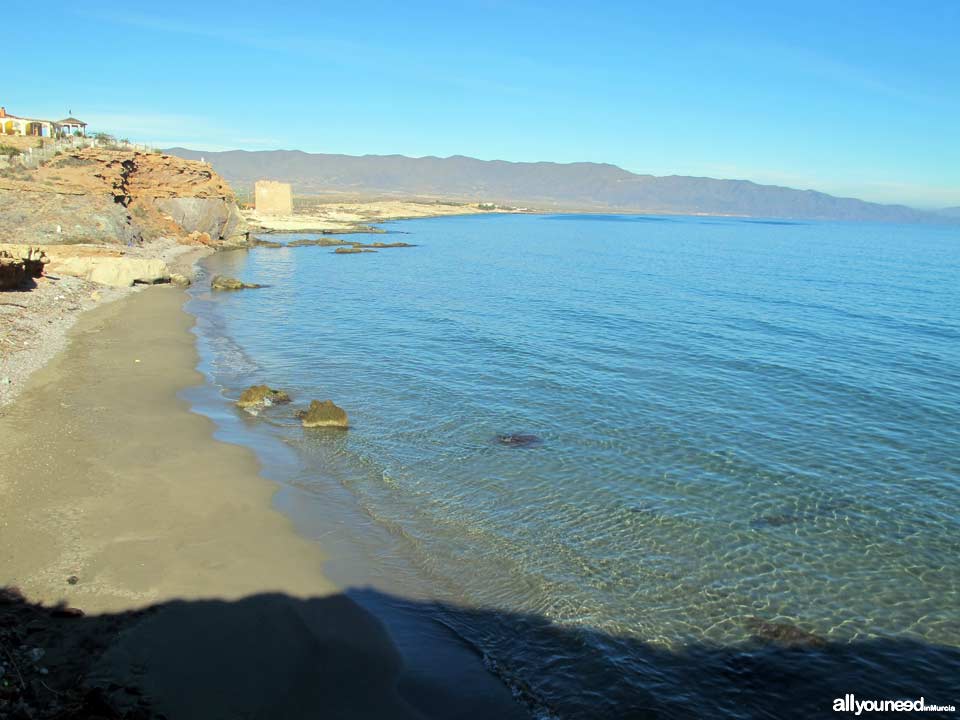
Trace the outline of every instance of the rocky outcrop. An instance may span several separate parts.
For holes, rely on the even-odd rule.
[[[129,245],[147,243],[162,237],[193,243],[232,247],[246,245],[248,238],[248,228],[237,208],[233,192],[227,183],[206,164],[157,153],[125,149],[113,150],[86,148],[69,151],[55,157],[33,172],[25,170],[15,177],[0,177],[0,227],[9,228],[8,240],[15,243],[43,244],[102,243]]]
[[[75,256],[73,257],[58,257],[51,261],[50,272],[75,276],[94,282],[116,287],[127,287],[137,284],[153,284],[170,282],[170,273],[166,263],[159,259],[116,256]]]
[[[236,404],[238,407],[246,409],[251,408],[267,407],[276,404],[281,404],[290,402],[290,396],[284,391],[272,389],[266,385],[257,385],[249,388],[242,393]]]
[[[206,233],[215,244],[227,247],[241,247],[248,243],[249,228],[239,212],[232,199],[196,197],[175,197],[171,198],[157,198],[152,201],[156,207],[189,233]]]
[[[414,245],[402,242],[387,243],[379,242],[374,242],[367,247],[380,248],[397,248],[414,247]]]
[[[369,248],[353,247],[339,247],[334,250],[334,253],[339,254],[348,254],[371,253],[377,252],[378,251]]]
[[[245,289],[255,289],[263,287],[261,284],[245,283],[237,279],[225,276],[217,275],[212,278],[211,285],[211,290],[218,291],[229,291]]]
[[[14,289],[24,285],[28,280],[42,276],[44,265],[50,261],[40,248],[25,247],[11,251],[4,250],[0,251],[0,290]]]
[[[331,428],[347,429],[349,426],[347,412],[329,400],[321,401],[313,400],[307,410],[299,411],[297,414],[304,428],[318,428],[322,427]]]

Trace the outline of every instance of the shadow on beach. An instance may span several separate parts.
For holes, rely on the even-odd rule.
[[[696,645],[677,651],[591,630],[560,627],[541,617],[417,602],[367,589],[303,600],[280,594],[261,594],[234,601],[174,601],[127,613],[86,616],[66,607],[45,607],[27,602],[13,587],[0,591],[0,718],[200,719],[235,718],[499,718],[834,718],[833,700],[854,692],[858,699],[925,699],[927,703],[956,704],[960,696],[960,649],[910,640],[882,639],[838,644],[771,624],[762,624],[754,641],[729,647]],[[454,630],[457,626],[499,631],[526,649],[521,657],[485,659]],[[491,668],[510,684],[512,692],[484,668]],[[937,713],[922,713],[923,717],[948,717]]]

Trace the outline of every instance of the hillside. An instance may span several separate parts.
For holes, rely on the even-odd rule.
[[[768,217],[899,222],[944,222],[944,216],[895,205],[884,205],[847,198],[840,198],[814,191],[758,184],[748,181],[679,176],[636,175],[611,164],[485,161],[462,156],[411,158],[403,156],[312,154],[299,151],[249,151],[199,152],[175,147],[164,152],[188,159],[204,159],[238,189],[249,190],[257,179],[270,178],[294,183],[298,195],[337,192],[439,197],[534,205],[544,208],[648,212],[657,213],[736,215]]]

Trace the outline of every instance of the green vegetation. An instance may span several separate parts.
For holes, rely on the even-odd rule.
[[[13,157],[22,154],[20,150],[12,146],[4,144],[0,144],[0,156]]]

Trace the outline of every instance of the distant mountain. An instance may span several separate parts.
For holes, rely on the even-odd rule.
[[[274,179],[293,183],[296,194],[305,195],[332,192],[439,197],[464,200],[533,205],[542,208],[651,212],[656,213],[734,215],[762,217],[900,222],[946,222],[945,216],[896,205],[884,205],[847,198],[839,198],[815,191],[757,184],[749,181],[680,176],[636,175],[611,164],[485,161],[462,156],[410,158],[405,156],[311,154],[296,150],[202,152],[173,147],[165,152],[188,159],[205,159],[236,188],[250,190],[257,179]]]
[[[956,218],[960,219],[960,206],[956,207],[950,207],[941,209],[937,211],[936,210],[937,214],[951,218]]]

